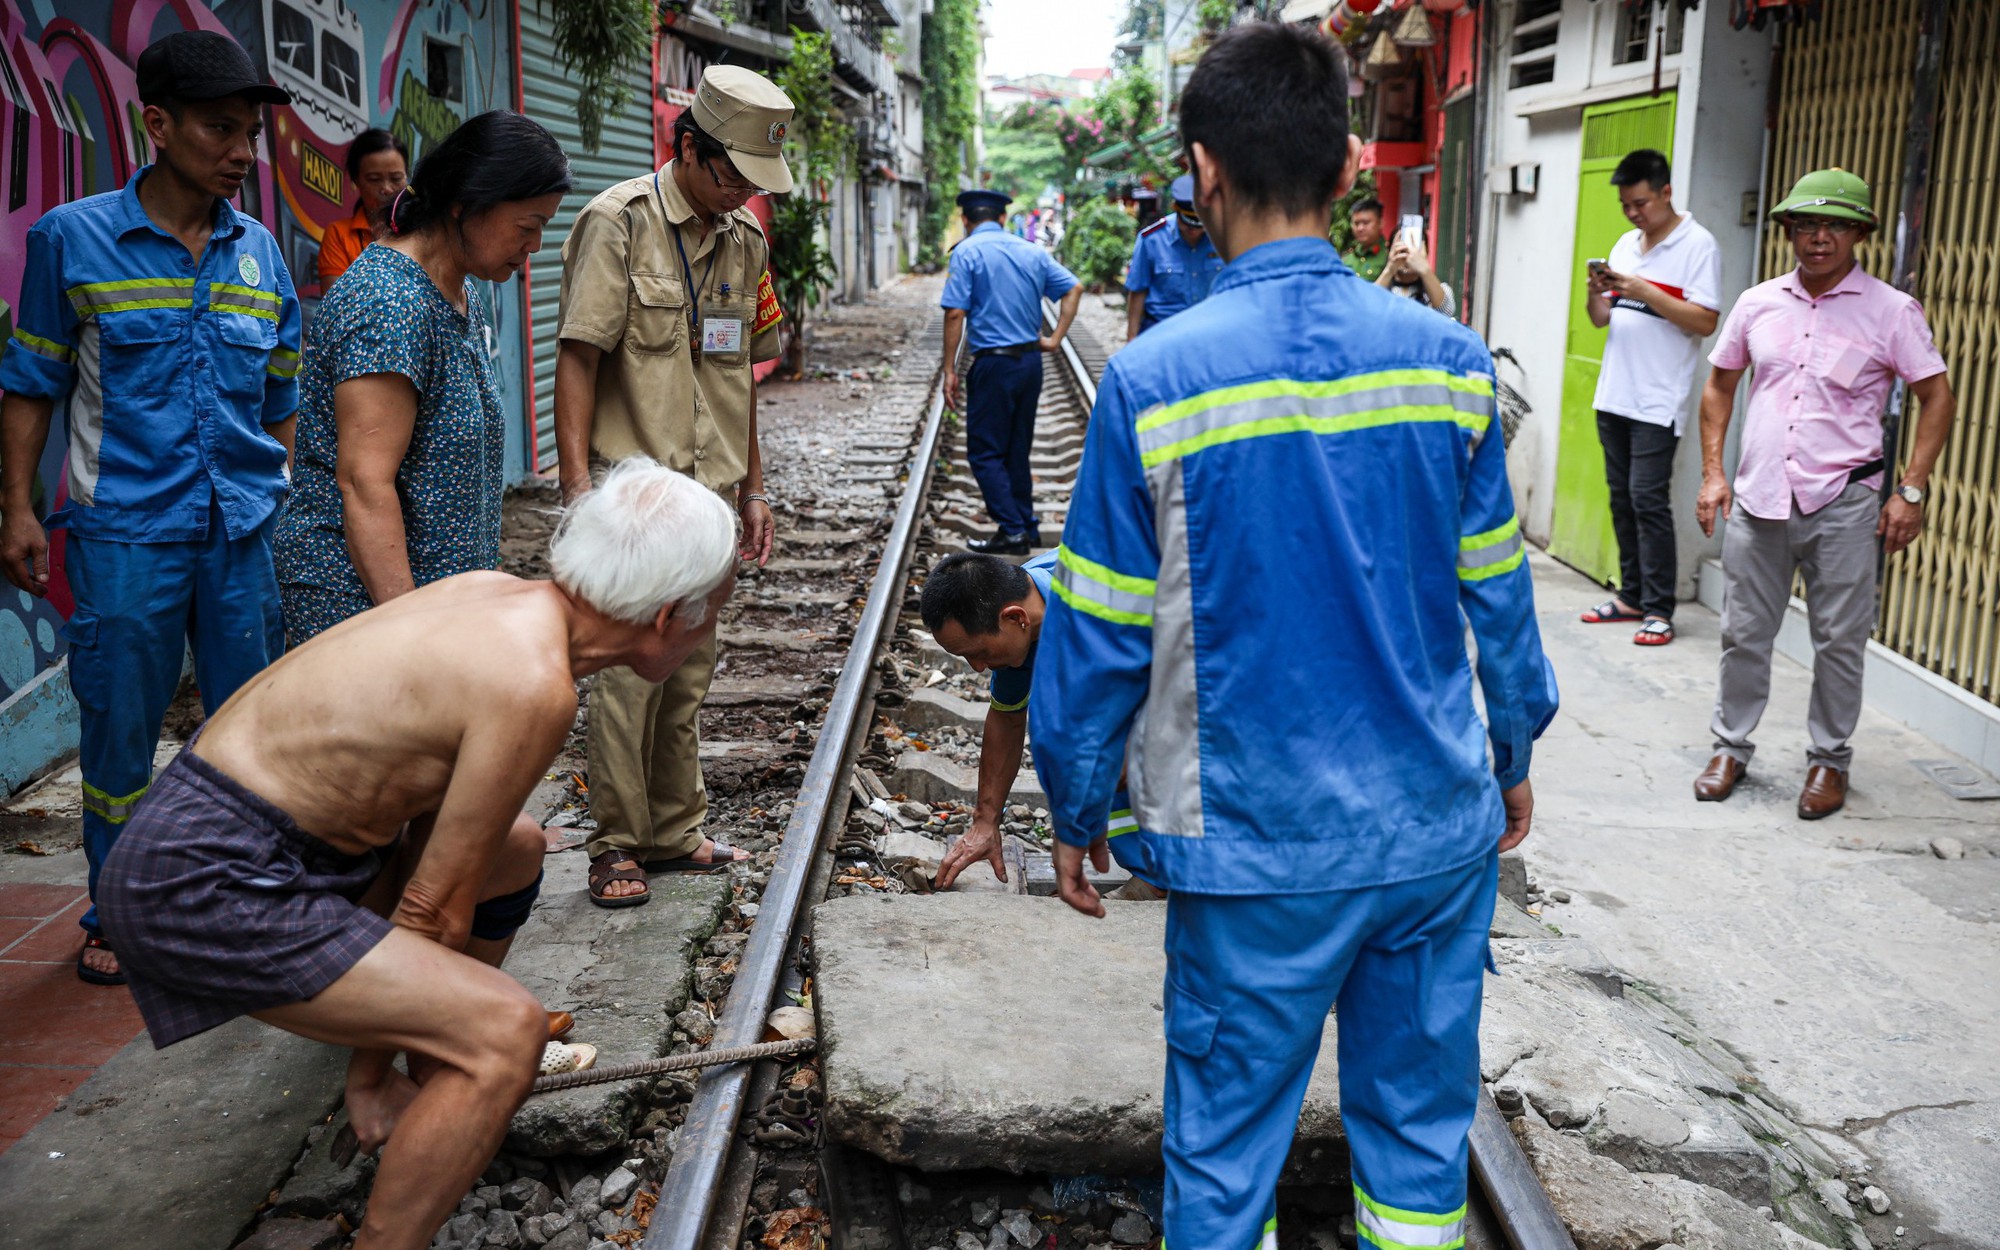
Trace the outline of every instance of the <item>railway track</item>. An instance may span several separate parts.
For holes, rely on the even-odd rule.
[[[876,713],[904,715],[914,686],[939,685],[972,693],[980,679],[930,644],[916,618],[912,576],[987,527],[964,457],[963,432],[932,379],[912,438],[888,434],[851,445],[847,463],[870,480],[901,481],[900,495],[856,614],[845,659],[832,680],[805,687],[761,675],[753,658],[717,687],[751,710],[807,694],[795,713],[825,712],[814,736],[801,718],[784,759],[771,764],[765,781],[790,780],[784,761],[797,764],[797,786],[748,931],[710,1044],[717,1049],[765,1041],[768,1015],[806,984],[811,907],[834,893],[889,882],[848,835],[850,809],[869,800],[857,763],[893,771],[908,737]],[[782,1061],[711,1066],[695,1085],[643,1244],[644,1250],[731,1250],[755,1242],[751,1196],[771,1155],[744,1130],[780,1089],[802,1084]],[[1497,1250],[1575,1250],[1499,1112],[1484,1096],[1473,1132],[1473,1192],[1466,1245]],[[1059,535],[1096,385],[1109,353],[1087,330],[1074,326],[1060,351],[1044,358],[1046,371],[1033,460],[1044,533]],[[819,1196],[836,1250],[923,1250],[929,1242],[906,1240],[902,1210],[910,1193],[885,1163],[820,1139],[814,1142]],[[731,616],[736,638],[774,644],[786,631],[765,621],[787,597],[782,564]],[[794,558],[790,571],[827,574],[848,566],[871,528],[800,530],[787,538],[833,549],[833,559]],[[1036,870],[1048,835],[1038,812],[1015,809],[1010,824],[1018,893],[1047,876]],[[937,356],[941,323],[934,314],[889,391],[890,402],[913,400],[912,365]],[[996,1209],[1007,1180],[983,1175],[925,1179],[962,1197],[992,1190]],[[811,603],[787,605],[794,634],[806,614],[854,602],[841,592],[814,591]],[[939,744],[977,747],[977,730],[931,725]],[[835,527],[858,514],[823,508],[792,523]],[[893,428],[896,413],[877,414]]]

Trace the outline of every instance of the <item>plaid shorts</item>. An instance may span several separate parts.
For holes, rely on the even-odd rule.
[[[105,935],[113,946],[156,1048],[165,1047],[244,1014],[311,999],[347,972],[390,931],[390,921],[356,904],[385,864],[381,852],[348,856],[300,829],[286,813],[189,751],[184,749],[160,775],[117,840],[99,875],[97,902]]]

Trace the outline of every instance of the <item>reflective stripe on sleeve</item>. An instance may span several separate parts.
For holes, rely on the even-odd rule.
[[[1064,545],[1058,549],[1058,565],[1051,583],[1059,598],[1070,607],[1113,623],[1151,628],[1153,622],[1153,607],[1156,584],[1153,580],[1122,574],[1078,555]]]
[[[1021,700],[1011,703],[1004,703],[995,698],[990,698],[990,709],[1005,712],[1015,712],[1025,709],[1029,701],[1028,697],[1024,696]]]
[[[1493,388],[1490,378],[1458,375],[1441,370],[1402,368],[1329,381],[1275,379],[1215,390],[1144,413],[1135,426],[1143,466],[1148,468],[1225,443],[1269,435],[1300,433],[1324,435],[1399,424],[1452,423],[1473,433],[1475,445],[1490,425],[1494,409]]]
[[[1107,822],[1106,837],[1110,838],[1138,831],[1139,825],[1131,809],[1122,809],[1110,812]]]
[[[1394,1208],[1373,1200],[1356,1184],[1356,1231],[1361,1244],[1387,1250],[1454,1250],[1465,1245],[1464,1228],[1466,1208],[1463,1204],[1453,1211],[1441,1214],[1424,1213]]]
[[[267,365],[267,374],[282,380],[289,380],[297,376],[300,369],[300,353],[280,347],[272,350]]]
[[[1511,516],[1502,525],[1461,539],[1457,566],[1458,576],[1465,581],[1483,580],[1509,572],[1521,566],[1525,558],[1525,550],[1517,516]]]
[[[12,340],[28,352],[60,364],[70,364],[75,359],[75,350],[63,344],[31,334],[16,327],[12,332]]]

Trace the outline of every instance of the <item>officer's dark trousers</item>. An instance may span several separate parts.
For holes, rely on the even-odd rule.
[[[1673,429],[1599,411],[1596,418],[1604,457],[1613,527],[1620,554],[1619,599],[1646,614],[1672,620],[1676,604],[1677,550],[1670,494],[1671,473],[1679,439]]]
[[[992,354],[974,359],[969,372],[966,416],[968,460],[990,515],[1000,531],[1010,534],[1038,532],[1029,459],[1043,373],[1042,353],[1032,349],[1018,358]]]

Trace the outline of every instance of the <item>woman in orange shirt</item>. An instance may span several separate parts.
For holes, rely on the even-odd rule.
[[[326,227],[317,264],[322,295],[377,236],[373,221],[406,184],[408,177],[408,150],[403,142],[385,129],[362,130],[350,143],[346,158],[346,169],[360,196],[353,217]]]

